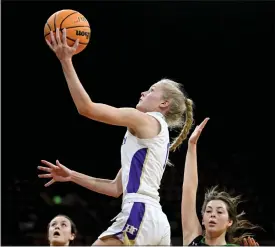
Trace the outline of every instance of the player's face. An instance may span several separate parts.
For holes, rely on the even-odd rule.
[[[139,110],[143,112],[149,112],[156,111],[160,111],[160,107],[165,104],[165,100],[163,98],[163,93],[161,83],[156,83],[150,87],[148,91],[142,92],[141,95],[140,99],[136,107]]]
[[[51,246],[68,246],[70,241],[74,239],[74,235],[71,231],[71,224],[69,220],[66,217],[62,216],[56,216],[50,223],[48,233],[48,238]]]
[[[229,218],[228,211],[226,205],[223,201],[219,200],[212,200],[207,204],[206,209],[203,215],[203,224],[205,227],[207,235],[208,234],[214,237],[215,237],[219,236],[227,231],[227,228],[231,226],[233,222]]]

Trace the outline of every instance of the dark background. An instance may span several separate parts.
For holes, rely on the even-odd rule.
[[[108,227],[112,218],[120,211],[121,200],[106,197],[69,183],[58,183],[46,188],[42,187],[46,180],[38,180],[36,168],[42,158],[53,162],[57,159],[70,168],[97,177],[113,179],[120,167],[120,147],[126,128],[110,126],[90,120],[78,115],[70,95],[58,60],[46,45],[43,35],[43,28],[49,16],[59,10],[68,8],[81,12],[89,21],[92,31],[90,43],[85,50],[73,59],[81,81],[93,100],[116,106],[135,106],[142,91],[165,76],[182,83],[196,105],[195,118],[197,124],[205,117],[211,118],[200,140],[199,147],[199,176],[198,211],[202,205],[203,193],[207,187],[218,184],[237,194],[242,194],[246,202],[239,208],[246,210],[248,219],[264,227],[265,232],[256,232],[256,239],[263,245],[275,245],[274,190],[272,145],[274,138],[272,102],[272,52],[274,48],[274,2],[212,2],[171,2],[101,2],[3,2],[2,7],[2,118],[3,122],[2,137],[2,245],[37,245],[46,244],[46,230],[48,222],[58,213],[68,214],[75,222],[80,232],[78,244],[91,245],[100,233]],[[170,155],[175,168],[167,168],[161,188],[161,204],[171,223],[173,244],[181,244],[180,201],[186,146],[186,141],[179,152]],[[53,202],[53,196],[62,196],[62,203],[58,205]]]

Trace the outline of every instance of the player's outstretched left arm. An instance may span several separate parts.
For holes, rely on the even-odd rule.
[[[111,180],[92,177],[72,170],[63,165],[57,160],[55,166],[53,163],[43,160],[41,162],[46,166],[38,166],[38,169],[42,171],[47,172],[46,174],[39,174],[38,177],[41,178],[50,178],[51,180],[45,184],[45,188],[56,182],[72,182],[77,184],[88,189],[98,193],[114,197],[118,197],[123,193],[121,169],[119,171],[115,179]]]
[[[71,95],[79,113],[82,115],[92,119],[96,121],[103,122],[108,124],[128,127],[134,130],[137,130],[137,128],[141,128],[147,123],[152,121],[150,116],[137,110],[134,108],[117,108],[104,104],[97,103],[93,102],[85,90],[80,81],[74,68],[72,61],[72,57],[78,46],[78,41],[76,41],[75,46],[71,47],[67,45],[66,36],[66,29],[63,29],[62,37],[60,37],[58,28],[56,31],[56,36],[55,38],[53,32],[50,33],[51,37],[52,43],[47,42],[49,46],[55,53],[61,63],[63,70]]]

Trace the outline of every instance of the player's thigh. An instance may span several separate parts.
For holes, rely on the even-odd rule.
[[[164,246],[170,246],[171,244],[171,229],[169,223],[168,224],[164,224],[162,229],[163,233],[163,235],[161,239],[159,244],[157,245]]]
[[[162,210],[153,206],[147,204],[146,207],[146,212],[140,229],[139,230],[135,243],[137,245],[170,245],[170,236],[171,238],[170,229],[170,225],[166,215],[162,212]]]
[[[129,203],[127,203],[123,205],[123,207],[122,211],[115,219],[115,220],[111,226],[98,237],[98,239],[103,241],[104,242],[109,237],[118,239],[118,241],[119,241],[125,245],[132,245],[135,243],[143,218],[145,211],[145,203],[133,202]],[[102,242],[98,242],[96,243],[100,243]]]

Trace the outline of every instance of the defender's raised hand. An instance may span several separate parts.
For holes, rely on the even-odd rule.
[[[253,239],[255,238],[249,237],[248,238],[244,238],[242,244],[244,246],[259,246],[258,242]]]
[[[50,33],[51,40],[51,44],[46,38],[46,41],[51,50],[54,52],[60,61],[64,60],[71,59],[73,55],[74,55],[79,44],[79,40],[78,39],[76,40],[74,45],[71,47],[67,44],[66,32],[66,28],[62,29],[62,37],[60,37],[60,33],[59,28],[56,28],[55,36],[52,30]]]
[[[45,184],[45,187],[49,186],[55,182],[66,182],[70,181],[71,177],[71,170],[66,167],[63,165],[57,160],[55,165],[45,160],[41,160],[41,163],[47,166],[38,166],[38,169],[42,171],[46,171],[48,173],[44,174],[39,174],[38,177],[41,178],[52,178],[49,182]]]
[[[189,139],[189,144],[193,144],[196,145],[198,140],[200,136],[202,131],[207,123],[209,119],[210,118],[205,118],[203,122],[200,125],[196,126],[195,130],[194,130]]]

